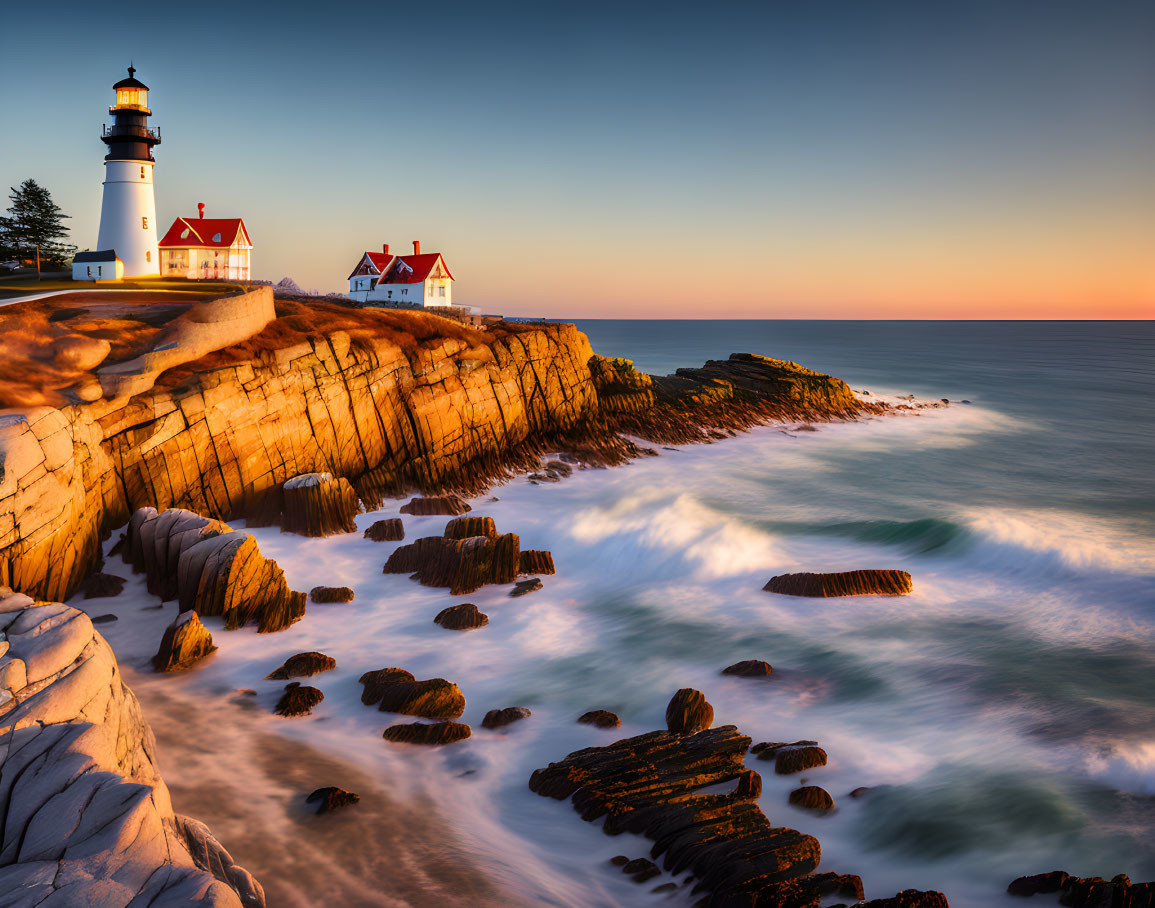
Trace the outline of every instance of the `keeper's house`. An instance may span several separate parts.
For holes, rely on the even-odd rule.
[[[253,247],[242,218],[204,219],[202,207],[201,217],[177,218],[159,243],[161,277],[183,277],[193,280],[251,280],[251,252]]]
[[[381,253],[366,251],[349,278],[349,298],[365,302],[376,302],[401,308],[452,307],[452,284],[454,279],[440,253],[422,253],[419,240],[413,242],[413,254],[393,255],[388,245],[383,245]]]

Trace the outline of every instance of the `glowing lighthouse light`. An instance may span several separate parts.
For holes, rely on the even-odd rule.
[[[130,65],[127,77],[114,85],[116,104],[108,109],[114,118],[113,126],[104,128],[101,139],[108,147],[98,243],[100,250],[114,250],[116,257],[123,262],[123,276],[128,277],[157,276],[160,272],[157,239],[152,148],[161,142],[159,129],[148,127],[147,86],[134,78],[135,69]]]

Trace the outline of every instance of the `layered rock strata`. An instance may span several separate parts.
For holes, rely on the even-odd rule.
[[[379,705],[379,710],[434,719],[457,719],[464,711],[466,703],[464,696],[456,684],[441,678],[419,681],[408,671],[398,668],[389,668],[365,673],[359,680],[363,687],[361,699],[364,705]]]
[[[168,791],[157,770],[155,740],[132,692],[123,684],[114,654],[83,612],[58,603],[35,603],[27,597],[0,587],[0,630],[6,637],[8,651],[0,656],[0,894],[5,905],[206,905],[232,908],[264,906],[262,887],[234,861],[202,823],[174,814]]]
[[[897,570],[856,570],[842,573],[798,573],[775,576],[764,586],[763,590],[780,594],[807,597],[831,597],[877,595],[897,596],[910,594],[913,589],[912,578],[908,572]]]
[[[157,653],[153,660],[154,669],[159,672],[167,672],[187,670],[217,649],[212,640],[211,634],[200,621],[196,611],[187,611],[179,614],[165,630]]]
[[[359,500],[348,480],[326,472],[305,474],[291,478],[278,489],[270,492],[256,514],[248,519],[249,526],[278,525],[286,532],[306,536],[317,537],[356,532],[355,517],[360,511]]]

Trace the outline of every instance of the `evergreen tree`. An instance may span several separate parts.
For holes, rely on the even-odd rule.
[[[17,188],[11,188],[10,206],[5,217],[0,217],[0,248],[6,257],[12,256],[20,260],[33,259],[39,245],[41,261],[62,265],[77,251],[75,246],[59,242],[69,234],[62,222],[67,217],[53,201],[49,192],[34,180],[28,178]]]

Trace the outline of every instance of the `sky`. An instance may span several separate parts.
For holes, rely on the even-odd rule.
[[[105,148],[98,140],[116,82],[133,60],[164,142],[155,150],[157,213],[163,230],[176,216],[242,216],[254,241],[253,276],[338,292],[365,249],[409,250],[412,239],[443,255],[455,278],[454,302],[510,316],[666,318],[1149,318],[1155,315],[1155,4],[1146,0],[833,0],[691,3],[394,3],[384,2],[156,4],[65,2],[0,6],[0,188],[36,178],[71,217],[72,242],[82,249],[96,246]]]

